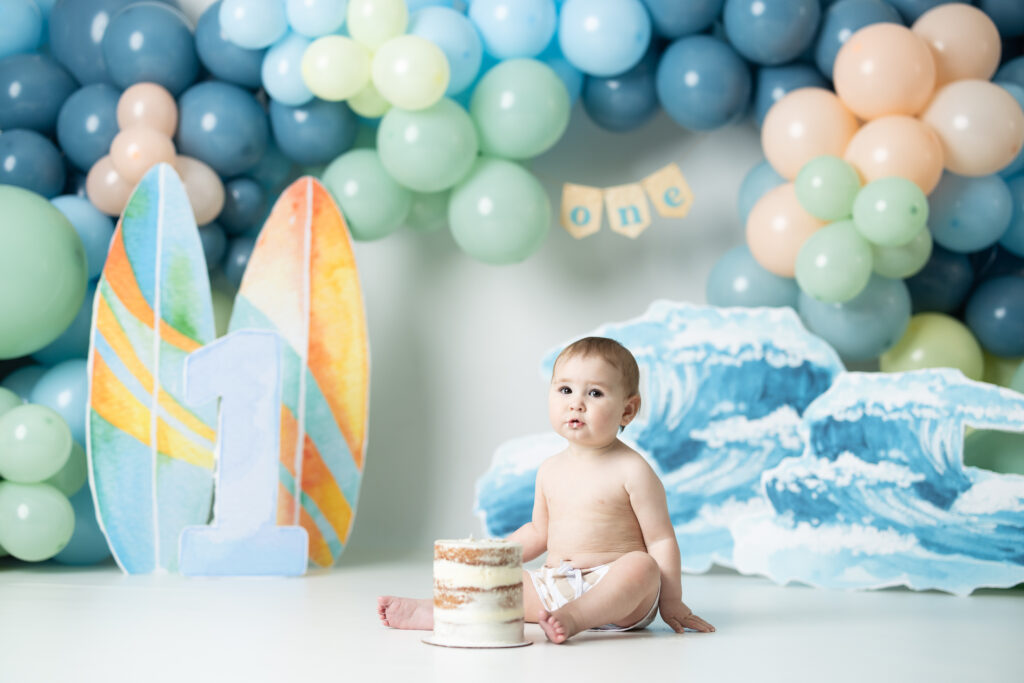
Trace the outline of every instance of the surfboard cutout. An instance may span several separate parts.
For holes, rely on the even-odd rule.
[[[208,523],[211,508],[217,416],[216,403],[194,409],[183,401],[183,363],[189,353],[216,339],[207,267],[194,216],[182,183],[170,165],[158,164],[145,175],[132,194],[117,225],[95,296],[88,365],[90,381],[87,432],[89,471],[99,522],[119,566],[130,575],[177,570],[179,533],[184,526]]]
[[[273,329],[284,338],[277,524],[299,524],[309,532],[309,562],[322,567],[332,566],[343,551],[353,526],[364,462],[369,388],[369,349],[361,287],[347,227],[331,196],[315,178],[303,177],[291,184],[278,199],[255,244],[235,301],[229,329]]]

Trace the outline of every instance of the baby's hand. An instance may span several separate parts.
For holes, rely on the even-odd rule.
[[[690,609],[680,602],[677,602],[669,605],[661,604],[660,609],[661,617],[675,632],[682,633],[687,629],[694,630],[700,632],[712,632],[716,631],[715,627],[693,613]]]

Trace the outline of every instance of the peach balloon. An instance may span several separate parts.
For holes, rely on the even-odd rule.
[[[209,166],[203,162],[187,156],[179,156],[175,158],[174,167],[181,179],[194,212],[197,225],[202,226],[214,221],[222,210],[225,199],[225,192],[223,184],[215,171]]]
[[[910,29],[923,39],[930,48],[936,66],[936,88],[959,79],[978,79],[989,80],[998,68],[1001,54],[1001,40],[996,24],[981,10],[968,4],[952,3],[938,6],[922,14]]]
[[[137,83],[126,89],[119,99],[116,113],[119,126],[122,130],[135,126],[142,125],[155,129],[170,137],[174,137],[178,120],[178,109],[173,96],[163,87],[154,83]]]
[[[935,132],[928,126],[916,118],[907,116],[888,116],[876,119],[866,124],[854,135],[845,152],[844,158],[856,168],[865,184],[878,179],[890,176],[901,176],[914,182],[925,194],[929,194],[940,181],[943,169],[943,155],[942,146]]]
[[[761,197],[752,209],[747,219],[746,232],[748,246],[756,261],[768,271],[783,277],[794,277],[797,256],[805,241],[826,223],[807,213],[799,204],[793,183],[786,183],[774,188]]]
[[[966,176],[981,176],[995,173],[1013,161],[1024,144],[1024,113],[1014,97],[1005,89],[988,81],[976,80],[961,80],[946,85],[939,90],[921,118],[934,129],[943,147],[945,168],[954,173]]]
[[[101,211],[109,216],[119,216],[127,203],[134,188],[134,184],[128,182],[120,176],[112,164],[110,156],[107,155],[96,161],[87,174],[86,183],[86,191],[89,201]]]
[[[901,25],[889,23],[879,23],[867,26],[854,33],[839,50],[834,63],[833,78],[836,92],[845,105],[861,119],[869,120],[887,115],[900,114],[916,115],[927,105],[935,86],[935,64],[929,47],[921,37]]]
[[[132,185],[138,183],[148,170],[157,163],[173,164],[176,154],[175,147],[170,137],[157,130],[146,126],[136,125],[121,130],[113,139],[110,150],[110,158],[119,175]]]
[[[856,119],[846,108],[835,94],[822,88],[801,88],[786,94],[769,109],[764,121],[761,134],[762,146],[767,160],[778,173],[789,180],[795,179],[803,165],[812,159],[822,155],[841,156],[859,126]]]

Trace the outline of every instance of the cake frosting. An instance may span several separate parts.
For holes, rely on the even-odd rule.
[[[483,540],[435,540],[433,569],[434,585],[434,623],[433,642],[441,645],[472,647],[495,647],[524,643],[522,577],[522,546],[518,543],[497,539]]]

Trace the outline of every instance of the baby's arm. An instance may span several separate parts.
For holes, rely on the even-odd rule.
[[[524,525],[507,537],[510,541],[518,541],[523,547],[523,562],[527,562],[537,557],[546,551],[547,547],[548,512],[546,500],[543,490],[543,473],[545,469],[542,464],[536,478],[534,503],[532,520]]]

